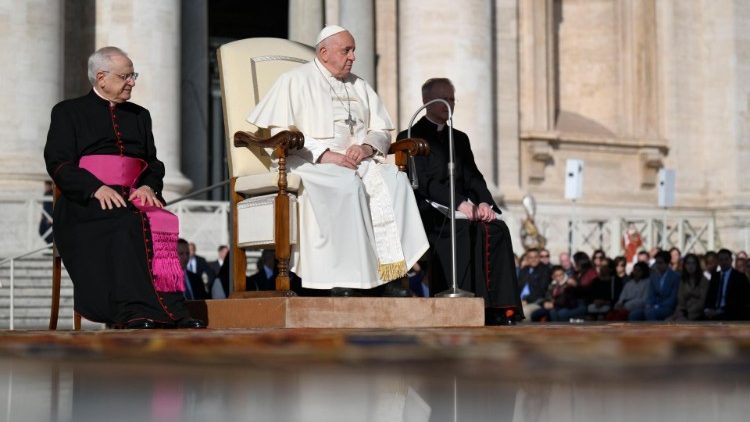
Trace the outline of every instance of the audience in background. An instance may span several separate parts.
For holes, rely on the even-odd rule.
[[[606,314],[611,310],[613,305],[618,299],[622,290],[622,279],[615,276],[613,271],[614,261],[608,258],[603,258],[600,267],[598,276],[589,287],[586,292],[586,299],[588,314],[595,319],[603,319]]]
[[[655,254],[649,284],[649,290],[645,308],[640,311],[635,311],[630,313],[630,320],[643,320],[654,321],[663,320],[670,316],[674,313],[677,302],[677,297],[680,281],[680,275],[674,271],[669,266],[671,256],[667,251],[659,251]]]
[[[682,260],[682,265],[681,280],[678,292],[678,297],[676,310],[669,320],[676,321],[692,321],[699,320],[704,318],[704,308],[710,281],[704,275],[698,257],[691,253],[686,255]]]
[[[526,251],[525,256],[526,265],[522,267],[518,279],[519,287],[524,315],[527,317],[540,308],[547,292],[550,281],[550,275],[548,267],[541,264],[539,257],[539,251],[533,248]]]
[[[570,256],[567,252],[563,252],[559,254],[559,264],[565,272],[569,277],[574,276],[575,272],[575,269],[570,257]]]
[[[669,251],[670,257],[670,268],[674,271],[678,273],[682,271],[682,258],[680,249],[676,247],[672,247]]]
[[[597,273],[597,275],[600,271],[602,266],[605,265],[605,261],[606,255],[603,250],[599,249],[598,249],[593,252],[591,258],[594,268]]]
[[[644,262],[648,264],[650,263],[650,256],[648,252],[644,250],[642,250],[638,252],[637,257],[637,262]]]
[[[549,250],[543,248],[539,250],[539,255],[540,263],[545,266],[549,269],[551,269],[551,258]]]
[[[579,296],[579,292],[574,278],[568,276],[562,267],[558,265],[551,268],[552,278],[547,292],[540,308],[534,311],[529,318],[533,321],[570,321],[571,318],[579,318],[584,316],[586,312],[585,305]]]
[[[628,320],[631,313],[642,314],[645,307],[648,296],[648,292],[650,275],[650,269],[646,262],[640,261],[634,264],[629,280],[624,285],[618,300],[614,305],[614,309],[607,315],[606,319],[613,321],[621,321]]]
[[[573,255],[573,259],[576,271],[575,277],[580,288],[587,289],[598,275],[591,262],[588,255],[584,252],[579,251]]]
[[[749,318],[750,296],[750,285],[745,274],[732,269],[732,252],[726,249],[722,249],[717,253],[719,271],[713,272],[710,282],[704,312],[707,319],[714,320],[743,320]]]

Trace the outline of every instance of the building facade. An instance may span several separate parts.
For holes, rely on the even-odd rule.
[[[750,36],[742,29],[750,20],[750,3],[740,0],[475,0],[458,2],[446,0],[293,0],[267,3],[218,1],[138,0],[0,0],[0,51],[6,71],[0,80],[5,98],[0,134],[5,150],[0,157],[0,195],[11,197],[40,195],[45,175],[42,156],[51,107],[59,100],[86,92],[85,59],[95,48],[115,44],[130,53],[141,75],[132,100],[151,110],[159,156],[167,166],[166,190],[173,197],[227,178],[223,168],[224,138],[213,51],[223,42],[250,36],[277,36],[311,44],[323,24],[340,24],[350,29],[357,40],[357,60],[354,71],[375,86],[400,130],[421,104],[420,84],[430,77],[450,77],[456,86],[455,127],[468,133],[479,166],[500,203],[508,210],[506,218],[516,234],[524,213],[520,202],[526,194],[537,199],[536,220],[554,253],[564,251],[571,239],[575,245],[602,246],[617,254],[624,227],[634,223],[647,239],[647,246],[674,245],[700,252],[709,248],[747,249],[750,187],[745,181],[750,101]],[[676,205],[666,211],[657,207],[657,174],[662,167],[676,170]],[[574,203],[564,198],[566,160],[579,159],[584,161],[583,196]],[[19,210],[4,206],[0,216],[6,221],[18,220]],[[3,228],[3,243],[12,236],[13,225]]]

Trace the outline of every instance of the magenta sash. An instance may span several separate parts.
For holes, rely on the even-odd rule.
[[[154,286],[157,291],[164,292],[184,292],[184,272],[180,265],[177,253],[177,242],[179,234],[179,221],[176,215],[164,209],[143,204],[137,199],[131,202],[136,208],[146,215],[151,235],[152,248],[148,248],[147,238],[143,238],[147,252],[147,256],[152,256],[150,269]],[[79,167],[88,170],[106,185],[116,185],[130,187],[130,194],[135,190],[140,176],[147,167],[147,163],[140,159],[129,157],[113,155],[91,155],[80,158]]]

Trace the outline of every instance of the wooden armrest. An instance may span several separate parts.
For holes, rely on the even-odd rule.
[[[304,136],[301,132],[288,130],[280,132],[276,135],[265,138],[257,136],[251,132],[239,131],[234,134],[234,147],[247,147],[272,148],[282,151],[284,157],[289,149],[300,149],[304,147]]]
[[[389,154],[395,154],[395,163],[401,171],[406,171],[408,158],[410,156],[418,156],[429,155],[430,151],[429,145],[425,140],[418,138],[407,138],[394,142],[389,149]]]

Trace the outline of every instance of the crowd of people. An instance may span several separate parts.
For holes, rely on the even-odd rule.
[[[623,256],[608,258],[603,250],[595,250],[591,256],[580,251],[570,255],[564,252],[559,255],[557,263],[552,264],[549,250],[529,249],[517,261],[518,279],[524,313],[528,322],[601,320],[608,321],[688,321],[711,320],[750,320],[750,268],[747,264],[748,255],[743,251],[734,254],[728,249],[707,252],[701,255],[690,253],[683,255],[676,246],[667,251],[655,248],[648,252],[644,250],[638,252],[635,262],[628,263]]]

